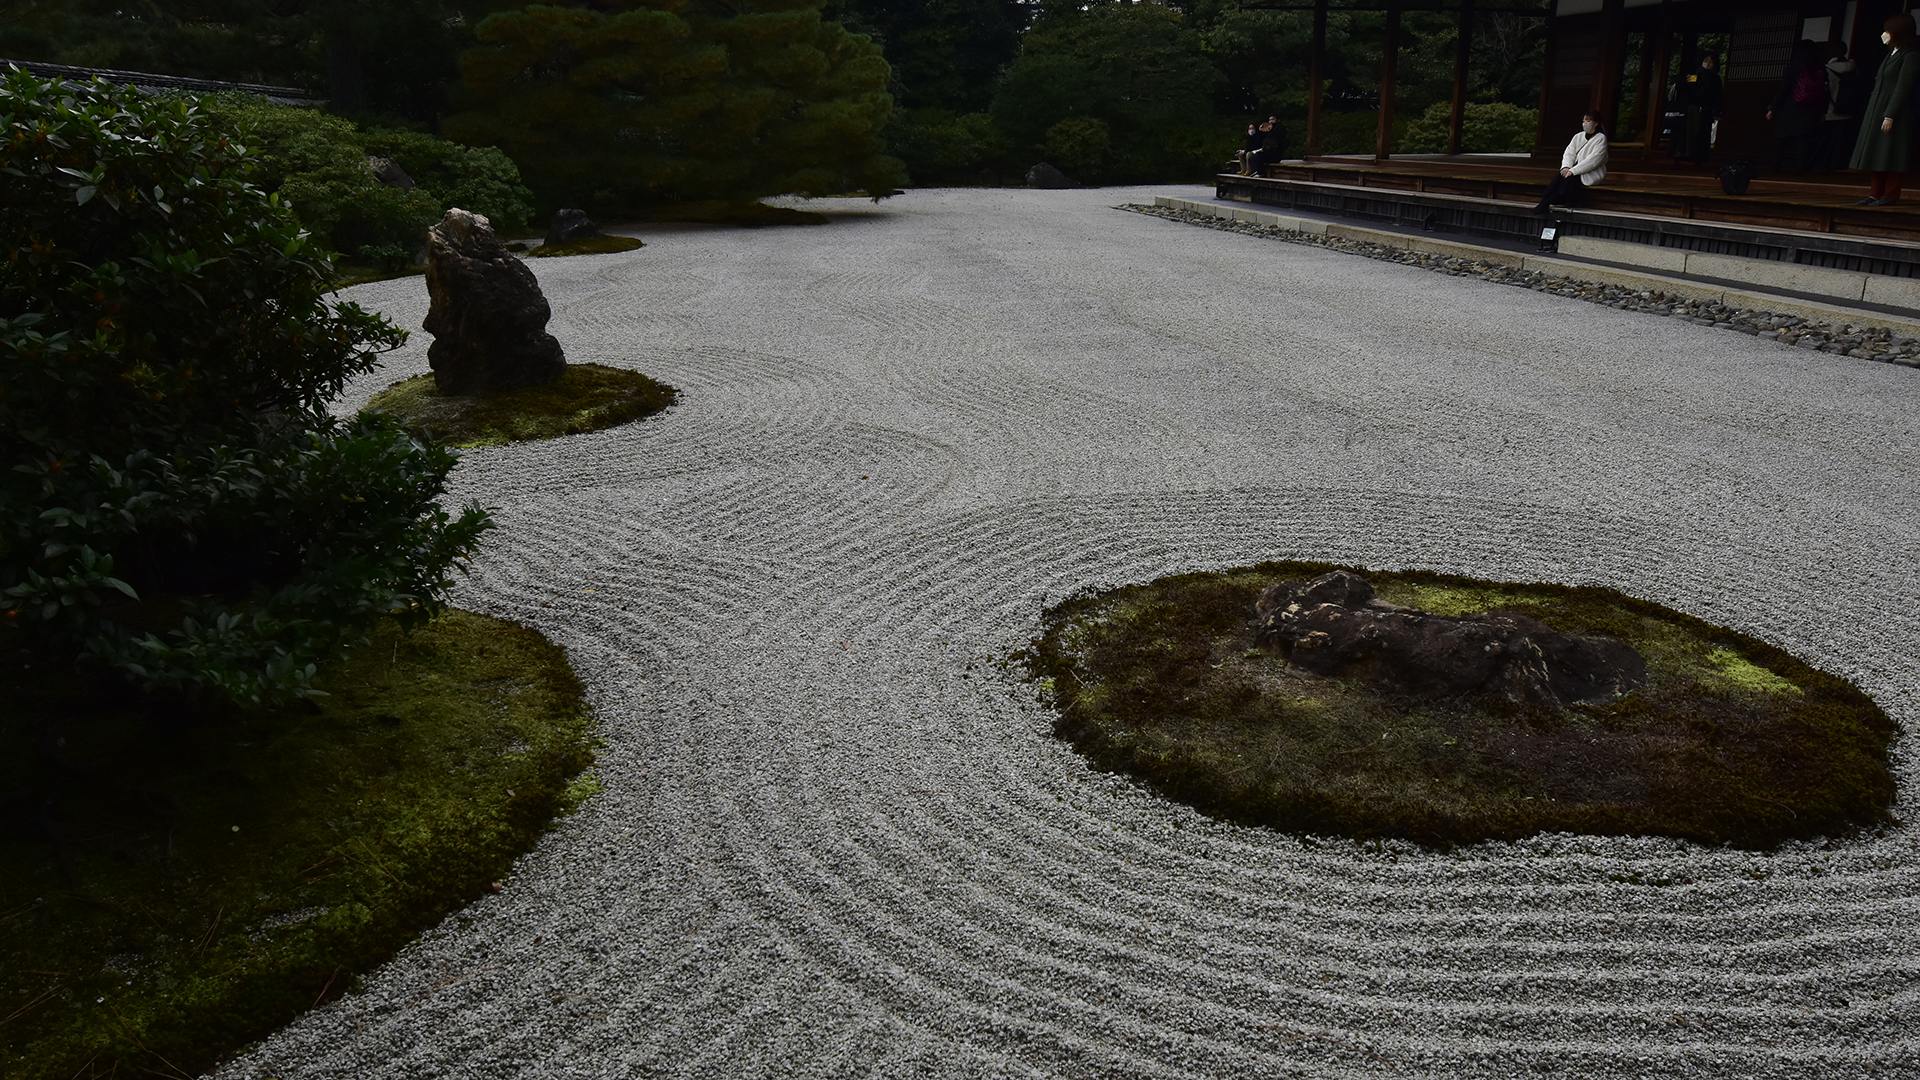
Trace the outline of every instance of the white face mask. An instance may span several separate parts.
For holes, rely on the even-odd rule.
[[[1592,135],[1596,133],[1598,126],[1596,122],[1589,120],[1585,120],[1582,124],[1582,129],[1585,134]]]
[[[1882,32],[1881,39],[1884,44],[1891,45],[1893,40],[1890,32]]]

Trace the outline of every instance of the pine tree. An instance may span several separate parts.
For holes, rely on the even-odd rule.
[[[539,194],[563,204],[609,207],[668,200],[748,201],[772,194],[823,195],[853,190],[884,196],[905,178],[899,162],[884,155],[881,131],[891,106],[887,63],[871,41],[821,17],[819,0],[749,0],[726,9],[696,0],[605,0],[511,10],[491,16],[476,29],[481,45],[462,58],[467,110],[446,120],[447,134],[462,141],[500,146]]]

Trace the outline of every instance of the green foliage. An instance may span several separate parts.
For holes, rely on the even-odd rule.
[[[405,131],[363,131],[346,119],[315,110],[284,107],[252,95],[225,94],[214,97],[207,107],[213,121],[239,131],[259,160],[255,181],[289,205],[309,229],[352,257],[378,266],[405,265],[424,244],[425,230],[454,205],[488,217],[500,229],[522,228],[533,215],[532,198],[511,161],[497,149],[462,146],[424,134]],[[388,157],[398,162],[418,186],[410,191],[383,185],[369,167],[368,156]]]
[[[417,621],[440,608],[452,568],[491,523],[477,506],[452,519],[437,503],[454,458],[377,415],[335,420],[325,403],[405,334],[353,304],[326,301],[333,269],[288,208],[252,184],[254,162],[232,134],[187,100],[152,99],[107,85],[47,82],[14,70],[0,82],[5,161],[0,162],[0,232],[9,253],[0,281],[0,602],[9,634],[59,662],[97,665],[146,687],[254,700],[311,693],[314,668],[386,614]]]
[[[994,124],[991,115],[981,112],[959,114],[946,109],[930,108],[922,109],[895,109],[889,117],[885,135],[889,152],[903,161],[911,183],[923,186],[978,183],[984,170],[995,177],[1021,172],[1026,167],[1010,159],[1012,144]]]
[[[1021,36],[1030,18],[1028,6],[1016,0],[828,0],[822,15],[872,39],[883,48],[893,72],[890,87],[899,108],[941,110],[949,114],[977,113],[987,108],[1000,73],[1018,52]]]
[[[488,447],[601,430],[663,411],[677,400],[678,390],[634,371],[594,364],[569,364],[558,379],[509,393],[482,397],[441,396],[431,374],[405,380],[374,396],[368,408],[386,413],[437,439],[458,447]]]
[[[899,162],[882,154],[881,132],[892,101],[886,90],[888,68],[877,46],[821,18],[817,0],[761,0],[723,9],[666,0],[613,0],[609,3],[538,6],[495,13],[476,29],[482,44],[462,60],[469,110],[448,119],[445,129],[462,142],[500,146],[541,194],[563,204],[618,209],[648,202],[713,199],[747,202],[772,194],[828,195],[856,189],[884,197],[904,178]]]
[[[1051,145],[1082,155],[1083,182],[1160,179],[1211,173],[1232,148],[1231,130],[1213,117],[1212,95],[1222,78],[1203,55],[1201,38],[1176,11],[1158,4],[1097,3],[1084,9],[1071,6],[1049,8],[1029,31],[993,102],[992,116],[1020,153],[1045,154]],[[1097,124],[1105,126],[1107,147],[1102,149]]]
[[[372,130],[360,134],[359,143],[366,154],[394,159],[435,203],[435,222],[448,208],[457,207],[488,217],[497,230],[523,228],[534,219],[533,193],[522,183],[518,168],[498,148],[467,146],[413,131]]]
[[[385,117],[431,124],[447,106],[447,90],[458,81],[457,55],[473,41],[468,24],[496,6],[492,0],[408,0],[404,3],[374,3],[363,0],[143,0],[138,5],[109,0],[12,0],[0,8],[0,57],[301,88],[330,100],[330,108],[359,117]]]
[[[1307,580],[1336,566],[1265,564],[1216,573],[1198,573],[1071,599],[1051,611],[1031,657],[1034,676],[1053,693],[1060,711],[1056,731],[1100,765],[1137,775],[1173,797],[1237,821],[1308,832],[1452,843],[1553,831],[1670,836],[1759,847],[1886,822],[1895,787],[1887,766],[1893,721],[1857,688],[1762,642],[1608,590],[1494,583],[1427,573],[1365,573],[1383,600],[1448,616],[1507,610],[1573,633],[1614,637],[1634,647],[1647,662],[1647,687],[1605,703],[1554,710],[1522,707],[1498,698],[1422,700],[1377,693],[1362,682],[1308,675],[1254,645],[1254,604],[1262,588],[1286,578]]]
[[[1531,152],[1536,138],[1538,110],[1502,103],[1469,103],[1464,106],[1461,150],[1467,153]],[[1444,153],[1447,147],[1451,115],[1451,101],[1441,101],[1429,107],[1424,115],[1407,126],[1404,136],[1397,141],[1395,153]]]
[[[11,1077],[194,1075],[319,1002],[337,996],[416,935],[502,878],[555,813],[569,809],[591,783],[591,718],[562,651],[530,628],[451,610],[408,635],[390,622],[322,675],[337,693],[310,708],[240,710],[217,725],[157,723],[152,713],[69,674],[21,667],[10,651],[0,663],[0,795],[0,985],[0,1074]]]

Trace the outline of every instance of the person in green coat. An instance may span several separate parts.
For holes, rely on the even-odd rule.
[[[1882,39],[1891,49],[1878,70],[1851,161],[1851,167],[1872,173],[1869,195],[1857,205],[1887,206],[1899,202],[1909,161],[1912,138],[1912,99],[1916,76],[1920,74],[1920,58],[1915,55],[1916,24],[1912,15],[1903,13],[1887,18]]]

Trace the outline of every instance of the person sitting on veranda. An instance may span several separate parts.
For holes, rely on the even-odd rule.
[[[1563,153],[1561,167],[1549,183],[1534,213],[1546,216],[1551,205],[1573,205],[1586,188],[1598,183],[1605,178],[1608,155],[1607,137],[1601,127],[1601,115],[1590,111],[1583,115],[1582,130],[1574,136]]]
[[[1255,124],[1249,123],[1243,148],[1236,154],[1240,175],[1255,175],[1257,159],[1262,146],[1264,137]]]
[[[1278,117],[1270,116],[1266,121],[1256,126],[1249,125],[1245,147],[1238,155],[1241,175],[1264,175],[1265,165],[1283,158],[1286,134],[1284,128],[1278,126]]]

